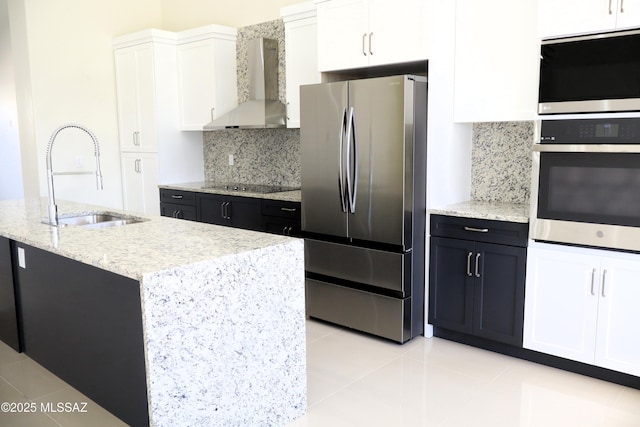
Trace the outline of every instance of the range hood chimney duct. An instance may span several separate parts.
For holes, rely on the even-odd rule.
[[[252,39],[247,43],[248,67],[249,100],[241,104],[234,109],[204,126],[204,130],[266,128],[282,128],[286,126],[286,106],[279,101],[278,72],[278,49],[277,40],[264,38]]]

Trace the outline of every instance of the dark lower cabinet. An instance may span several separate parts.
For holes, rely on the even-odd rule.
[[[196,221],[197,219],[196,197],[196,193],[187,191],[164,189],[160,189],[160,212],[161,216],[171,217],[181,219]]]
[[[488,221],[479,224],[476,220],[466,226],[464,220],[456,219],[461,230],[477,240],[432,236],[430,244],[429,302],[429,322],[434,326],[516,346],[522,346],[524,310],[524,294],[526,263],[526,247],[492,243],[488,243],[482,240],[500,240],[501,223]],[[435,227],[432,223],[432,230],[447,230],[449,227]],[[447,222],[448,218],[440,218],[436,216],[435,220]],[[457,224],[448,224],[455,229]],[[526,246],[526,238],[522,243]]]
[[[293,236],[299,236],[301,227],[301,202],[285,201],[250,197],[236,196],[168,189],[162,188],[160,192],[160,211],[162,216],[184,219],[265,232]]]
[[[139,282],[48,252],[12,241],[12,247],[18,304],[21,308],[20,317],[24,352],[30,357],[131,426],[145,426],[149,425]]]
[[[261,231],[262,227],[260,200],[252,198],[209,194],[198,194],[197,201],[197,214],[199,221],[214,224]]]
[[[13,272],[11,254],[11,243],[9,239],[0,236],[0,340],[14,349],[19,352],[21,351],[16,303],[14,287]]]
[[[270,200],[265,199],[261,202],[263,230],[271,233],[292,236],[299,236],[301,225],[301,203],[297,202]]]

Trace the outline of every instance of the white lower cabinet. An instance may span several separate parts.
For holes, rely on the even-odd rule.
[[[122,153],[121,158],[122,172],[124,209],[135,212],[142,213],[160,215],[160,204],[158,187],[159,181],[158,155],[154,153],[133,153]]]
[[[633,375],[640,376],[640,312],[635,305],[640,297],[640,255],[554,245],[534,243],[528,249],[523,346],[529,349]]]

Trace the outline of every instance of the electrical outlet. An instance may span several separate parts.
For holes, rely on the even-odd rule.
[[[235,165],[234,164],[234,158],[233,154],[229,154],[228,157],[228,164],[231,166]]]

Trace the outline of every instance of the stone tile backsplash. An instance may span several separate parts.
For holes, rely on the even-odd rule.
[[[255,129],[237,130],[231,129],[211,132],[204,132],[204,157],[205,179],[209,181],[245,183],[270,185],[300,186],[300,134],[299,129]],[[229,155],[233,155],[234,165],[229,165]]]
[[[231,129],[221,131],[203,132],[203,140],[205,175],[207,181],[296,186],[300,186],[300,129]],[[282,20],[275,20],[238,29],[237,44],[238,88],[238,103],[248,100],[247,54],[246,43],[252,39],[262,37],[276,39],[278,43],[278,51],[279,67],[278,71],[279,91],[279,100],[286,103],[284,26]],[[233,155],[235,165],[229,165],[229,155]]]
[[[499,122],[495,123],[473,123],[472,167],[471,200],[519,203],[528,203],[530,196],[532,157],[532,150],[534,139],[534,122]]]

